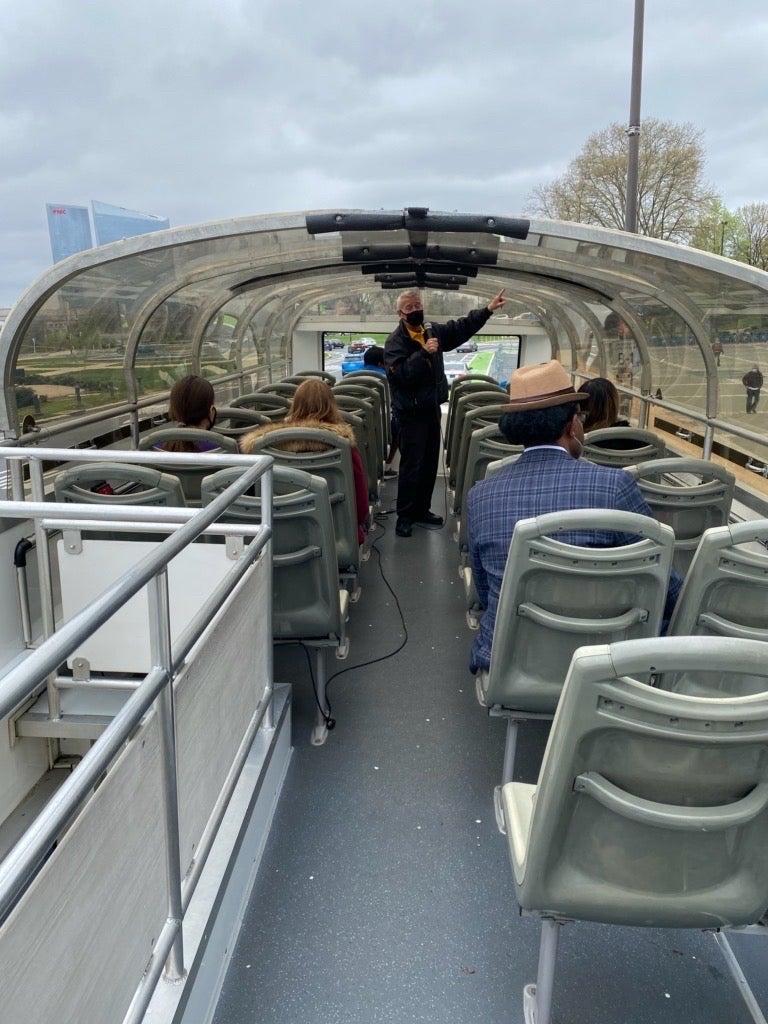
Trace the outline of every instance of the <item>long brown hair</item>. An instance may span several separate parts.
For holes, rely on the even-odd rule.
[[[298,386],[293,396],[292,402],[285,421],[286,425],[300,423],[311,420],[332,424],[341,424],[345,421],[338,407],[334,393],[328,383],[318,378],[308,378]]]
[[[170,421],[185,427],[196,427],[208,418],[214,402],[214,388],[208,380],[197,375],[188,375],[174,382],[170,393],[168,417]],[[193,452],[197,450],[195,443],[181,440],[172,440],[164,443],[164,450],[174,452]]]
[[[580,385],[580,391],[587,393],[590,397],[586,407],[587,416],[584,425],[585,432],[614,426],[618,418],[619,398],[617,390],[613,383],[606,378],[597,377],[586,381]]]

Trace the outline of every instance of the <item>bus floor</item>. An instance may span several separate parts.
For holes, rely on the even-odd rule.
[[[351,649],[347,663],[328,657],[329,673],[347,669],[328,687],[337,725],[322,748],[310,747],[309,736],[315,709],[305,652],[296,646],[275,648],[275,680],[294,685],[293,756],[243,925],[230,962],[213,1024],[295,1024],[305,1021],[339,1024],[426,1022],[433,1024],[523,1024],[522,986],[536,979],[539,922],[518,913],[505,839],[496,829],[491,793],[501,774],[505,725],[479,708],[467,664],[472,635],[467,628],[450,521],[442,530],[418,529],[409,540],[394,537],[394,515],[376,530],[374,551],[361,570],[362,596],[350,614]],[[753,1021],[711,935],[692,931],[636,929],[576,922],[562,929],[555,979],[553,1020],[584,1024],[715,1024],[749,1024]],[[528,723],[520,728],[516,774],[534,781],[548,733],[547,723]],[[743,936],[757,973],[764,979],[765,946],[759,938]],[[397,606],[384,578],[397,596],[407,629],[407,644],[395,655],[404,635]],[[386,485],[384,505],[394,501],[394,483]]]

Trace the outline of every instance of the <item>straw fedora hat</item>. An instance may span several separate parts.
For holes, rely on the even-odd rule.
[[[504,406],[505,412],[518,412],[548,408],[571,402],[589,402],[589,395],[582,392],[576,392],[566,371],[556,359],[545,363],[523,366],[513,372],[510,381],[510,402]]]

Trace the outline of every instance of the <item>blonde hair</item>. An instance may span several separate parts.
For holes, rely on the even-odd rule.
[[[340,424],[345,421],[338,407],[334,393],[327,382],[318,378],[309,378],[298,386],[293,396],[292,402],[285,420],[286,425],[312,420],[333,424]]]

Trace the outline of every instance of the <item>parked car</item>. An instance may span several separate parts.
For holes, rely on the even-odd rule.
[[[364,369],[364,356],[362,352],[351,353],[351,345],[350,349],[346,355],[342,358],[341,369],[342,376],[351,372]]]
[[[472,353],[477,351],[478,347],[476,342],[470,339],[458,347],[453,351],[460,353]]]
[[[326,352],[345,348],[344,345],[340,339],[336,338],[326,338],[323,347]]]
[[[444,370],[450,388],[456,379],[466,375],[468,373],[465,360],[454,360],[444,362]]]

